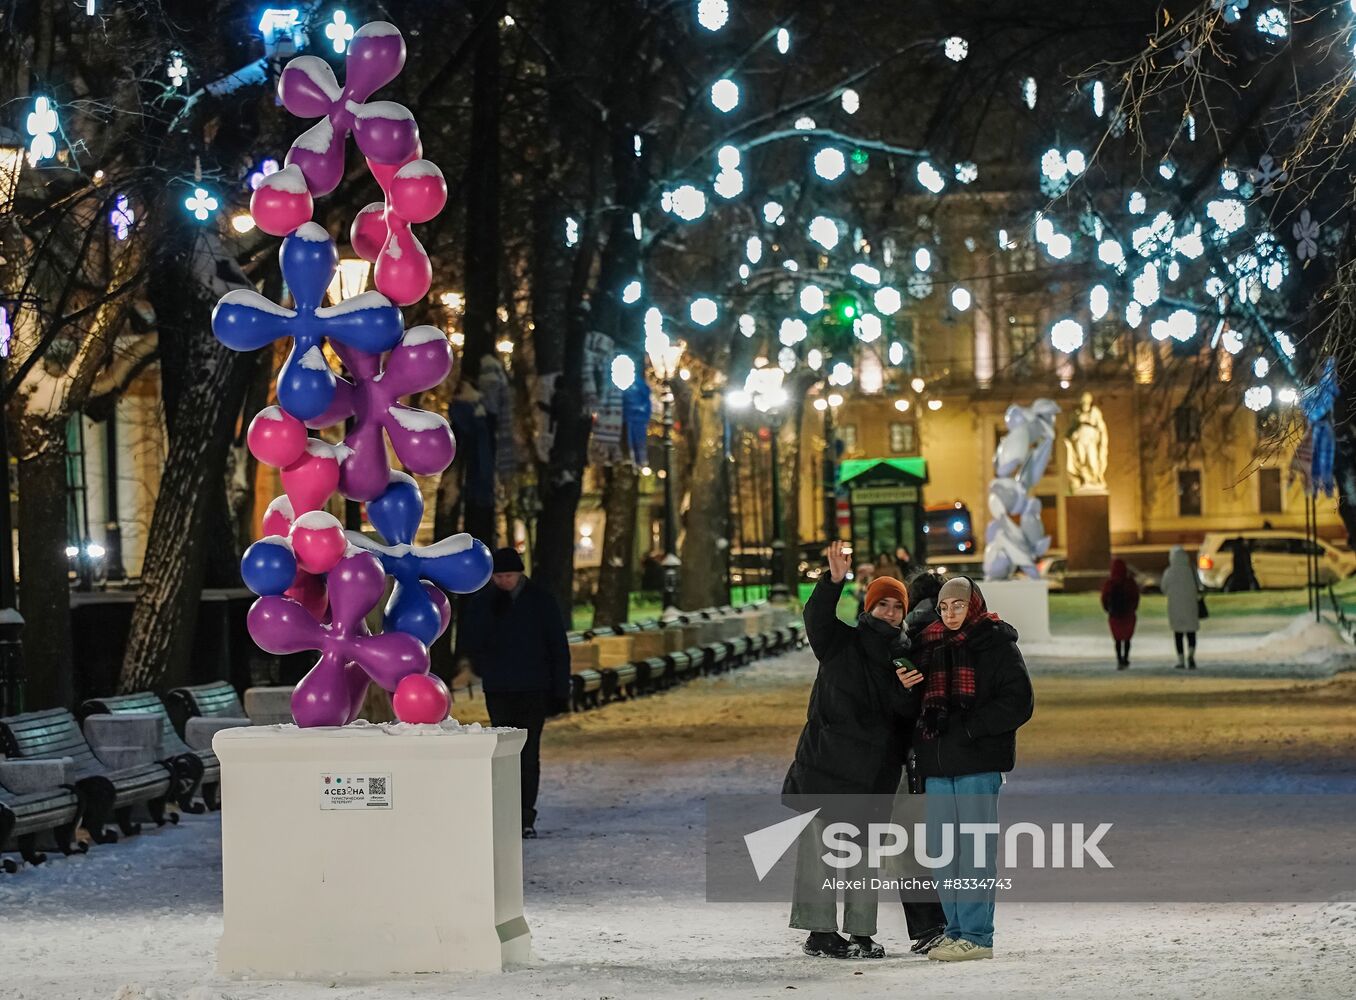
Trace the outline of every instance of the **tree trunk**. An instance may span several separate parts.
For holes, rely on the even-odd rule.
[[[225,464],[255,358],[226,349],[210,332],[211,306],[190,267],[167,254],[154,274],[148,291],[160,320],[163,394],[165,398],[169,448],[148,536],[147,550],[120,681],[120,691],[129,692],[159,687],[167,680],[186,680],[209,551],[209,533],[233,535],[225,501]]]
[[[489,27],[476,49],[471,90],[472,103],[465,190],[466,221],[464,243],[464,296],[463,329],[465,339],[459,380],[474,385],[478,379],[482,357],[495,351],[500,300],[499,275],[501,270],[499,136],[501,90],[500,83],[500,36],[497,22]],[[474,503],[469,494],[464,497],[464,530],[494,548],[497,529],[494,504]],[[469,5],[478,21],[494,8],[495,0],[477,0]]]
[[[726,486],[722,399],[719,395],[695,393],[686,436],[692,447],[692,463],[688,479],[689,497],[681,555],[682,565],[679,586],[680,608],[691,609],[725,605],[729,599],[724,561],[717,558],[723,540],[729,542],[729,499]]]
[[[785,545],[781,566],[774,566],[775,580],[785,584],[794,600],[798,594],[801,540],[800,525],[800,494],[803,456],[802,451],[802,423],[804,416],[804,391],[793,391],[788,406],[788,413],[778,433],[779,467],[775,472],[779,477],[782,502],[782,536]]]
[[[604,495],[605,523],[599,584],[595,598],[593,625],[597,627],[625,622],[629,616],[629,597],[633,584],[636,516],[638,497],[638,473],[634,466],[618,464],[608,470]]]
[[[21,448],[18,459],[19,600],[25,623],[23,638],[27,674],[26,709],[74,708],[73,646],[71,636],[70,590],[65,549],[69,537],[66,456],[66,418],[27,413],[19,422]]]

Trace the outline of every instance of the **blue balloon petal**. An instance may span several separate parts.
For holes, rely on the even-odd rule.
[[[414,636],[427,646],[431,646],[438,636],[442,625],[440,611],[417,581],[412,587],[397,583],[385,612],[384,627],[386,631],[400,631]]]
[[[284,279],[300,313],[309,313],[323,304],[328,286],[337,267],[338,257],[334,242],[318,225],[310,224],[302,227],[284,240],[280,249],[280,263]],[[308,236],[324,236],[324,239],[304,238],[300,235],[304,230]]]
[[[336,387],[336,378],[318,346],[307,346],[300,340],[290,353],[278,375],[277,392],[279,403],[285,411],[299,420],[305,421],[317,417],[326,411],[332,403]]]
[[[475,540],[472,546],[462,552],[430,559],[421,560],[421,571],[423,578],[435,583],[443,589],[452,593],[463,594],[472,593],[481,589],[488,581],[493,571],[493,557],[489,549],[480,540]]]
[[[418,485],[406,477],[393,478],[386,490],[374,500],[368,502],[366,507],[368,519],[389,545],[412,544],[423,514],[424,504]]]
[[[244,552],[241,564],[241,574],[243,582],[254,593],[260,596],[281,595],[291,586],[296,576],[297,568],[295,557],[288,546],[272,541],[262,540],[254,543]]]

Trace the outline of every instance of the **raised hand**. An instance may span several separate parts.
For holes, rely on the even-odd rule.
[[[826,553],[832,582],[839,583],[845,579],[850,567],[849,556],[844,542],[840,540],[834,540],[828,547]]]

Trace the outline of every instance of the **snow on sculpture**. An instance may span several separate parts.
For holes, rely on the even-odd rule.
[[[1041,522],[1041,502],[1029,494],[1043,476],[1048,465],[1056,438],[1055,419],[1061,408],[1052,400],[1042,398],[1025,407],[1013,403],[1004,414],[1007,432],[997,446],[995,458],[995,476],[989,487],[988,504],[991,520],[986,530],[986,544],[983,564],[985,580],[1007,580],[1017,569],[1032,580],[1040,576],[1036,563],[1048,551],[1051,541]]]
[[[315,649],[320,658],[292,692],[292,714],[300,727],[342,726],[358,718],[370,682],[391,693],[396,718],[407,723],[435,723],[447,718],[451,697],[442,681],[429,673],[429,644],[447,629],[450,604],[436,584],[461,594],[481,588],[490,576],[492,559],[487,546],[463,533],[426,547],[413,544],[424,506],[415,480],[391,468],[387,448],[416,475],[440,474],[453,460],[456,444],[445,418],[401,403],[400,397],[436,387],[450,373],[451,350],[443,331],[425,326],[405,331],[398,305],[411,304],[427,294],[432,269],[409,224],[431,220],[446,202],[446,185],[436,165],[422,159],[414,117],[399,105],[367,99],[399,73],[405,61],[405,42],[394,25],[375,21],[354,33],[343,89],[321,59],[302,55],[283,68],[278,94],[289,112],[322,120],[294,141],[285,167],[261,181],[250,206],[262,231],[285,237],[280,250],[283,277],[295,305],[289,308],[248,289],[231,290],[213,311],[213,333],[235,351],[258,350],[285,336],[294,342],[277,380],[278,404],[259,411],[246,432],[250,451],[260,462],[279,469],[285,496],[274,499],[262,518],[262,538],[247,549],[240,569],[245,582],[258,596],[248,615],[249,634],[262,649],[279,654]],[[322,306],[338,263],[336,246],[326,230],[310,220],[314,197],[332,192],[344,175],[346,139],[350,131],[386,195],[386,204],[367,211],[351,229],[356,251],[376,262],[376,291],[362,293],[332,306]],[[389,544],[350,532],[324,509],[336,493],[367,503],[369,519]],[[365,620],[385,594],[388,573],[396,580],[380,634],[372,634]],[[352,418],[346,443],[335,445],[307,433]],[[338,376],[329,357],[338,357],[348,378]]]

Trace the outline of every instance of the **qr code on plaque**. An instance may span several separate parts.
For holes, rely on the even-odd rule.
[[[369,777],[368,782],[368,791],[369,795],[378,796],[384,796],[387,792],[387,781],[386,777]]]

